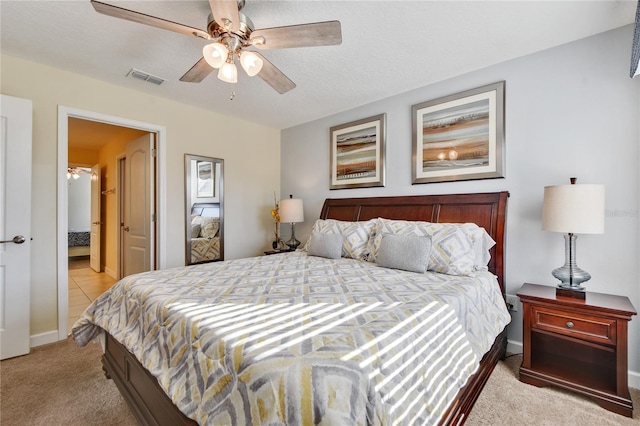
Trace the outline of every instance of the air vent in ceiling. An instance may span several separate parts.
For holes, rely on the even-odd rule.
[[[142,80],[158,85],[162,84],[165,80],[165,79],[134,68],[132,68],[126,76]]]

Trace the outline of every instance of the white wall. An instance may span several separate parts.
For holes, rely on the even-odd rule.
[[[167,235],[161,236],[162,248],[166,254],[166,267],[184,265],[185,200],[184,193],[184,153],[224,159],[225,227],[225,255],[226,259],[257,255],[268,246],[271,235],[270,209],[274,190],[280,187],[280,135],[278,130],[110,84],[69,72],[5,55],[1,56],[2,94],[33,100],[33,128],[32,210],[31,331],[32,336],[57,331],[56,209],[57,197],[57,129],[58,105],[166,127],[166,188],[161,188],[167,200],[167,209],[158,213],[166,215]],[[162,94],[162,86],[158,86],[158,94]]]
[[[89,231],[91,227],[91,173],[80,174],[78,179],[73,178],[68,179],[68,230],[85,231]]]
[[[296,226],[296,237],[305,242],[325,198],[509,191],[507,223],[506,284],[508,293],[514,294],[524,282],[556,285],[550,271],[564,263],[564,243],[562,235],[541,231],[541,210],[544,185],[569,184],[569,177],[578,177],[578,183],[606,184],[606,227],[604,235],[580,235],[577,244],[577,264],[592,274],[592,280],[586,283],[588,290],[628,296],[638,311],[640,307],[640,287],[638,238],[640,111],[640,79],[630,80],[628,74],[633,26],[622,28],[467,74],[313,122],[282,131],[282,152],[281,193],[303,198],[306,222]],[[506,179],[411,185],[411,105],[495,82],[506,81]],[[329,191],[329,127],[381,113],[387,113],[386,187]],[[640,318],[635,317],[630,325],[629,350],[629,369],[640,373]],[[509,328],[509,339],[519,343],[522,339],[522,313],[517,311]]]

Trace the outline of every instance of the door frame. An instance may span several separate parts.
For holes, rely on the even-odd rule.
[[[65,340],[68,335],[68,313],[69,309],[68,296],[68,192],[66,175],[68,164],[68,118],[76,118],[137,129],[156,134],[156,166],[155,170],[156,180],[156,228],[155,255],[158,269],[164,268],[166,264],[166,252],[164,248],[164,240],[166,235],[167,225],[164,213],[167,209],[166,184],[167,167],[166,162],[166,127],[160,125],[84,110],[58,105],[58,167],[57,174],[58,178],[57,191],[57,254],[58,274],[57,278],[58,292],[58,340]]]
[[[116,256],[116,268],[115,272],[118,280],[124,276],[123,269],[123,212],[123,197],[122,188],[124,188],[124,164],[126,157],[126,153],[122,153],[116,156],[116,172],[117,176],[116,185],[118,232],[116,240],[116,244],[118,248],[118,256]]]

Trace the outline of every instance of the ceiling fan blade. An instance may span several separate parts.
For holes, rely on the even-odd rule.
[[[179,79],[184,82],[199,83],[203,81],[214,69],[206,62],[204,58],[201,59]]]
[[[91,4],[98,13],[147,25],[162,29],[179,33],[190,36],[194,36],[206,39],[210,39],[209,34],[205,31],[181,24],[159,18],[119,7],[100,2],[95,0],[91,0]]]
[[[228,28],[232,31],[238,31],[240,28],[240,19],[238,5],[238,0],[209,0],[210,7],[214,18],[217,23],[224,28]],[[225,20],[229,20],[228,24]]]
[[[256,30],[251,33],[251,40],[255,40],[253,45],[261,50],[280,49],[302,47],[338,45],[342,43],[341,30],[341,25],[339,21],[328,21],[324,22],[260,29]],[[257,42],[259,37],[264,38],[264,43]]]
[[[280,71],[278,68],[257,52],[253,52],[263,60],[263,65],[261,71],[257,74],[260,77],[274,89],[281,94],[283,94],[295,88],[296,84]]]

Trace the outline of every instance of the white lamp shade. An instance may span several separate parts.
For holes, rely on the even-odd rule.
[[[242,51],[240,55],[240,62],[243,68],[248,75],[252,77],[258,74],[261,70],[263,65],[263,61],[260,56],[253,52],[249,51]]]
[[[223,81],[229,83],[237,83],[237,69],[234,63],[225,62],[219,70],[218,73],[218,78]]]
[[[549,186],[544,188],[544,196],[542,222],[542,229],[547,231],[582,234],[604,234],[605,200],[605,189],[603,185],[581,184]]]
[[[222,44],[217,42],[203,46],[203,56],[205,60],[211,67],[215,68],[219,68],[226,62],[228,55],[228,49]]]
[[[280,221],[284,223],[296,223],[303,222],[304,220],[303,203],[302,199],[288,198],[290,199],[284,199],[280,201],[279,209]]]

